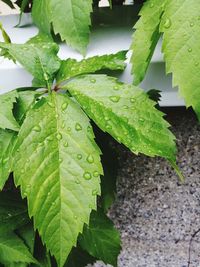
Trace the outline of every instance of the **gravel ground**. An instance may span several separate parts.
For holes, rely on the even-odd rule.
[[[200,227],[200,128],[194,114],[190,111],[186,111],[184,108],[164,110],[167,115],[167,119],[172,125],[172,130],[177,137],[178,149],[178,162],[186,179],[185,184],[180,184],[175,173],[164,159],[156,158],[150,158],[143,156],[136,157],[127,150],[120,146],[116,149],[120,151],[120,160],[121,164],[118,177],[118,185],[117,200],[109,213],[121,233],[123,244],[123,248],[119,258],[119,267],[200,267],[200,232],[197,232],[190,245],[192,236]],[[106,265],[98,263],[93,266],[102,267]],[[190,264],[189,261],[189,247],[190,249]]]

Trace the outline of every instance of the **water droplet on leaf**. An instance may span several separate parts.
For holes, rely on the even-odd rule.
[[[168,18],[167,18],[164,23],[164,27],[167,29],[171,27],[171,20]]]
[[[82,155],[81,154],[77,154],[77,157],[79,160],[82,159]]]
[[[90,80],[91,83],[96,83],[96,79],[93,78],[91,79]]]
[[[63,111],[65,111],[68,105],[68,103],[66,102],[64,103],[63,103],[61,107]]]
[[[82,126],[78,123],[76,123],[75,127],[76,131],[81,131],[82,130]]]
[[[34,126],[33,130],[37,132],[40,132],[41,131],[41,127],[38,125],[39,126]]]
[[[88,163],[93,163],[94,161],[94,159],[92,155],[89,155],[87,158]]]
[[[90,173],[89,172],[85,172],[83,176],[85,180],[90,180],[92,177]]]
[[[96,170],[93,174],[94,177],[99,177],[99,174]]]
[[[113,102],[115,103],[119,102],[120,98],[120,96],[110,96],[109,99]]]
[[[60,133],[58,133],[56,137],[58,141],[59,139],[59,142],[62,138],[62,134]]]

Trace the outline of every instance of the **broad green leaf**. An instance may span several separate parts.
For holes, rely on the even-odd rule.
[[[36,263],[36,261],[31,254],[28,249],[23,242],[16,234],[11,232],[12,233],[1,233],[0,236],[0,262],[4,264],[6,265],[4,266],[13,266],[9,264],[13,264],[15,263],[20,264],[17,266],[20,266],[21,263]]]
[[[155,102],[149,99],[146,93],[142,90],[132,85],[120,83],[114,78],[103,75],[84,75],[76,78],[69,82],[65,86],[81,105],[90,118],[104,131],[105,131],[112,135],[118,142],[122,143],[132,150],[132,152],[138,154],[139,152],[150,156],[158,155],[170,160],[171,161],[175,161],[176,148],[174,141],[175,137],[168,129],[169,125],[163,118],[163,113],[154,108]]]
[[[47,99],[40,100],[28,113],[20,130],[16,147],[16,155],[14,169],[15,184],[21,187],[22,196],[28,198],[28,207],[30,216],[34,216],[34,225],[38,230],[43,241],[52,254],[56,257],[59,266],[63,266],[65,261],[73,246],[75,246],[78,234],[82,231],[83,224],[89,222],[89,217],[91,210],[96,208],[96,198],[100,191],[100,185],[99,176],[102,172],[100,160],[100,151],[94,141],[94,135],[88,119],[79,106],[75,103],[67,96],[52,93]]]
[[[99,56],[95,56],[90,58],[84,59],[79,62],[74,59],[70,59],[64,60],[62,62],[61,67],[57,75],[56,79],[59,83],[72,77],[87,73],[93,73],[97,71],[102,69],[119,70],[124,70],[126,63],[125,65],[126,55],[127,51],[121,51],[115,54]]]
[[[96,260],[95,258],[90,255],[85,251],[80,248],[81,247],[76,247],[75,249],[74,247],[70,254],[68,258],[66,263],[65,263],[64,267],[85,267],[89,264],[93,264]]]
[[[8,130],[4,130],[0,129],[0,190],[2,190],[8,178],[10,173],[12,170],[12,153],[13,149],[16,139],[17,135],[16,132],[15,132]]]
[[[120,252],[121,248],[121,242],[119,232],[115,229],[112,221],[100,210],[96,211],[93,211],[91,215],[89,226],[85,226],[82,235],[80,235],[79,242],[82,248],[88,252],[92,256],[103,261],[104,263],[109,264],[113,266],[117,266],[117,258]]]
[[[92,0],[86,0],[82,1],[78,0],[59,0],[61,1],[54,0],[50,0],[51,20],[53,24],[54,31],[56,34],[59,33],[62,39],[66,41],[68,45],[69,45],[76,49],[83,54],[85,54],[87,45],[89,40],[89,27],[91,23],[90,14],[92,10]]]
[[[49,2],[51,1],[47,0],[34,0],[33,2],[32,13],[32,17],[35,24],[37,25],[41,32],[43,32],[49,35],[51,30],[50,21],[50,17]]]
[[[0,236],[8,232],[10,233],[14,230],[27,224],[30,220],[28,216],[26,204],[18,197],[12,192],[0,192]]]
[[[58,50],[58,45],[52,42],[47,43],[38,43],[16,44],[12,44],[0,43],[0,49],[6,52],[17,61],[36,78],[42,82],[44,82],[49,89],[54,79],[55,72],[56,73],[60,66],[60,61],[57,56]]]
[[[10,129],[14,131],[18,131],[19,130],[19,126],[13,115],[12,109],[13,111],[13,105],[16,101],[16,99],[18,95],[16,90],[15,90],[1,95],[0,96],[0,128],[5,129]]]
[[[159,38],[160,38],[159,27],[161,16],[163,12],[164,6],[166,0],[147,0],[144,4],[139,14],[140,18],[134,27],[136,30],[133,35],[133,39],[131,49],[133,53],[131,58],[132,68],[132,73],[134,76],[134,84],[137,85],[142,81],[145,75],[147,69],[150,62],[157,43]]]
[[[162,50],[163,50],[166,63],[166,72],[168,73],[173,72],[173,86],[179,86],[181,96],[184,97],[187,107],[192,106],[200,120],[200,79],[199,75],[200,69],[200,48],[199,44],[200,40],[200,19],[199,15],[200,5],[200,1],[190,0],[180,1],[182,0],[172,1],[168,0],[165,9],[160,29],[163,33],[163,45]]]

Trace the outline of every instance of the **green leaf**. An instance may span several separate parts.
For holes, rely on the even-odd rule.
[[[4,266],[9,266],[10,263],[18,263],[20,267],[20,263],[36,263],[36,261],[31,254],[28,249],[23,242],[16,234],[11,232],[12,233],[1,233],[0,236],[0,262],[4,264],[6,265]]]
[[[59,33],[62,39],[66,41],[68,45],[69,45],[76,49],[83,54],[85,54],[87,45],[89,40],[89,25],[91,24],[90,15],[92,8],[92,0],[86,0],[82,1],[78,0],[59,0],[61,1],[54,0],[50,0],[51,20],[53,24],[54,31],[56,34]]]
[[[105,75],[84,75],[78,77],[66,84],[66,87],[81,105],[90,118],[104,131],[105,131],[112,135],[118,142],[122,143],[132,150],[132,152],[138,154],[139,152],[150,156],[158,155],[170,160],[175,161],[176,147],[174,141],[175,137],[168,129],[169,125],[163,118],[163,113],[154,108],[155,103],[148,98],[147,94],[140,89],[131,85],[118,82],[115,78],[109,77]]]
[[[112,221],[100,210],[96,211],[93,211],[91,215],[89,226],[84,226],[84,230],[82,235],[80,235],[79,242],[82,248],[88,252],[92,256],[103,261],[104,263],[114,265],[112,266],[117,266],[117,258],[120,252],[121,248],[121,242],[119,232],[115,229]]]
[[[43,99],[36,104],[33,109],[29,111],[20,130],[16,147],[16,155],[14,169],[15,184],[21,187],[22,196],[28,198],[28,204],[29,214],[34,217],[34,225],[38,230],[43,241],[52,254],[56,257],[59,266],[63,266],[66,259],[72,248],[76,244],[77,236],[82,230],[84,223],[88,223],[91,210],[96,208],[96,199],[98,194],[100,194],[100,185],[99,176],[102,172],[100,160],[100,151],[94,141],[94,135],[88,119],[78,105],[67,96],[52,93],[47,99]]]
[[[97,71],[102,69],[119,70],[124,70],[124,69],[126,65],[124,61],[126,60],[126,55],[127,51],[121,51],[115,54],[99,56],[95,56],[87,59],[84,59],[79,62],[74,59],[70,59],[64,60],[62,62],[61,67],[57,75],[56,79],[59,83],[72,77],[80,75],[80,74],[93,73]]]
[[[12,170],[12,153],[13,149],[16,139],[17,135],[15,132],[7,130],[4,130],[0,129],[0,190],[2,190],[8,178],[10,173]]]
[[[32,223],[29,222],[29,223],[25,225],[22,227],[18,228],[16,232],[17,232],[18,235],[24,242],[29,249],[32,254],[34,253],[34,246],[35,238],[35,234]]]
[[[93,264],[96,260],[95,258],[90,255],[85,251],[80,248],[81,247],[76,247],[75,249],[74,247],[70,254],[68,258],[66,263],[65,263],[64,267],[84,267],[88,265],[89,264]]]
[[[35,24],[37,25],[41,32],[45,33],[49,35],[50,35],[51,30],[50,23],[50,19],[49,0],[34,0],[33,2],[32,13],[32,17]]]
[[[193,0],[191,1],[187,0],[183,1],[180,0],[176,1],[167,1],[160,29],[163,33],[163,45],[162,49],[166,63],[166,72],[168,73],[173,72],[173,86],[179,86],[181,96],[185,99],[187,107],[192,106],[200,120],[200,86],[199,88],[200,78],[198,74],[200,71],[200,48],[199,44],[200,38],[200,29],[199,18],[200,2]]]
[[[18,95],[16,90],[0,95],[0,128],[5,129],[10,129],[14,131],[18,131],[19,130],[19,126],[13,115],[13,111],[12,113],[13,107],[13,103],[15,103]]]
[[[6,50],[7,53],[17,61],[36,78],[42,82],[46,84],[47,88],[50,88],[54,78],[55,73],[57,72],[60,66],[60,61],[57,55],[59,47],[55,43],[51,42],[41,43],[33,43],[21,44],[12,44],[0,43],[0,49]]]
[[[139,14],[140,18],[134,27],[136,30],[133,35],[133,39],[131,49],[133,52],[131,59],[132,67],[132,73],[134,76],[134,84],[137,85],[142,81],[146,73],[146,71],[150,62],[157,43],[160,36],[159,29],[160,19],[163,12],[164,6],[166,0],[161,1],[159,0],[147,0],[144,4]]]
[[[5,233],[10,232],[28,223],[30,219],[29,218],[27,212],[27,208],[20,198],[16,196],[13,192],[11,193],[7,191],[8,192],[0,192],[0,235]]]
[[[19,90],[18,92],[18,96],[17,101],[14,106],[14,115],[16,119],[20,125],[22,124],[26,115],[26,114],[31,107],[33,106],[36,101],[37,96],[41,95],[40,94],[40,93],[34,90],[26,90],[28,91],[22,90],[24,91]]]

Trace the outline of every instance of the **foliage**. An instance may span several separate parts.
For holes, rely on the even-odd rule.
[[[120,82],[116,78],[106,75],[106,70],[121,70],[125,69],[126,52],[122,51],[117,54],[98,56],[77,61],[69,58],[62,60],[58,57],[59,46],[55,43],[52,37],[52,24],[55,33],[59,32],[63,39],[84,54],[88,40],[92,0],[82,1],[73,0],[54,1],[36,0],[31,2],[33,19],[40,30],[39,34],[24,44],[12,44],[5,31],[1,28],[6,41],[0,43],[1,55],[21,64],[33,77],[33,83],[31,88],[18,88],[0,96],[0,190],[0,213],[3,224],[0,224],[0,263],[9,266],[49,266],[82,267],[99,260],[117,267],[117,257],[120,251],[121,245],[119,234],[106,214],[115,197],[117,169],[115,170],[116,155],[111,152],[107,141],[101,142],[98,134],[100,130],[110,135],[118,142],[124,145],[137,155],[141,153],[151,157],[159,156],[168,160],[177,172],[175,136],[169,130],[169,125],[163,118],[163,113],[156,108],[157,104],[152,99],[159,99],[158,91],[152,91],[148,94],[136,86]],[[146,36],[147,40],[145,58],[149,63],[152,46],[148,39],[153,36],[150,30]],[[24,1],[17,1],[23,11],[28,3]],[[143,76],[148,64],[141,70]],[[66,18],[65,13],[67,9],[70,15]],[[159,26],[150,25],[151,30]],[[22,196],[19,198],[17,186]],[[65,22],[69,27],[65,28]]]
[[[140,12],[140,18],[135,26],[136,32],[134,35],[132,46],[133,53],[131,62],[133,63],[132,71],[134,75],[134,83],[138,84],[144,77],[156,45],[162,33],[163,33],[163,43],[162,50],[164,54],[164,58],[166,63],[166,73],[173,73],[173,86],[179,86],[180,94],[185,100],[187,107],[192,106],[199,119],[200,117],[200,101],[199,103],[200,93],[199,84],[200,82],[198,74],[200,70],[200,57],[200,48],[198,44],[199,43],[200,29],[199,18],[200,2],[193,0],[179,1],[165,0],[160,1],[154,0],[147,0],[144,4]]]

